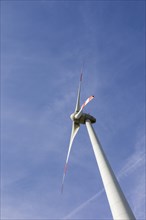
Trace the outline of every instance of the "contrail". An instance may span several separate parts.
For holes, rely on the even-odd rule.
[[[125,165],[126,166],[123,166],[119,173],[117,180],[118,178],[118,180],[123,179],[121,178],[127,175],[125,174],[129,174],[132,173],[133,170],[141,166],[144,162],[145,160],[144,153],[143,151],[141,152],[135,152],[129,159]],[[97,198],[101,196],[104,191],[104,188],[102,189],[97,193],[93,196],[80,205],[80,206],[73,210],[73,211],[63,218],[63,220],[69,219],[70,218],[81,210],[85,207],[92,201]]]
[[[89,199],[80,205],[80,206],[73,210],[73,211],[63,218],[63,220],[64,220],[68,219],[74,215],[82,209],[87,205],[93,200],[101,195],[104,191],[104,189],[101,190]]]

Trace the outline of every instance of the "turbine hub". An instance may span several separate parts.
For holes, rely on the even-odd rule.
[[[71,120],[74,121],[74,115],[76,114],[72,113],[70,116]]]
[[[71,120],[79,124],[85,124],[86,120],[90,120],[92,122],[90,123],[95,123],[96,121],[96,119],[92,116],[88,114],[84,113],[82,113],[81,117],[78,119],[75,118],[75,113],[72,113],[70,116]]]

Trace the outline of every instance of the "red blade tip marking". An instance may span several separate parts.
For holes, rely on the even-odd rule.
[[[66,174],[67,168],[67,164],[66,162],[64,169],[64,173]]]

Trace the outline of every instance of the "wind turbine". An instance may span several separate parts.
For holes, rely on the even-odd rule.
[[[72,113],[70,117],[72,121],[72,128],[68,151],[65,165],[62,183],[62,193],[63,191],[63,186],[66,173],[67,169],[67,166],[70,154],[73,141],[80,127],[80,124],[85,124],[90,138],[93,149],[97,163],[100,173],[104,187],[112,214],[114,220],[136,220],[136,219],[125,197],[113,171],[111,167],[103,150],[99,140],[96,134],[92,125],[92,124],[96,122],[96,119],[92,116],[83,112],[84,107],[94,98],[94,96],[90,96],[84,103],[80,108],[80,96],[82,77],[82,73],[81,73],[79,85],[78,90],[76,105],[74,113]]]

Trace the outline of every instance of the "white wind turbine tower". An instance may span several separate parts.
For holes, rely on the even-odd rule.
[[[97,163],[101,176],[105,190],[110,207],[112,215],[114,220],[134,220],[136,219],[121,189],[119,184],[109,163],[104,152],[97,136],[91,124],[96,122],[96,119],[92,116],[83,112],[83,108],[94,98],[94,96],[90,96],[80,108],[80,92],[81,88],[82,74],[81,75],[79,85],[75,111],[70,117],[73,122],[72,123],[72,129],[68,151],[65,165],[63,178],[62,183],[62,192],[63,190],[63,186],[66,173],[67,169],[67,166],[71,149],[73,141],[79,129],[80,125],[81,124],[85,124],[90,138],[95,156]]]

